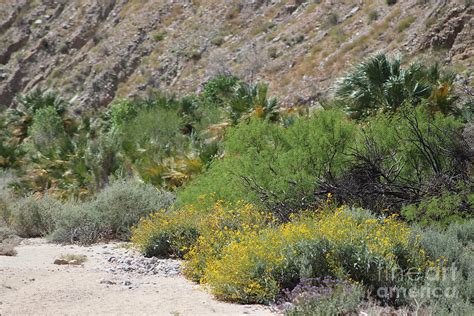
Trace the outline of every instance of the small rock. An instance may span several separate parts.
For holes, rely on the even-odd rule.
[[[109,280],[102,279],[101,281],[100,279],[100,284],[115,285],[116,283],[116,282]]]
[[[286,302],[281,305],[281,309],[286,310],[284,311],[289,311],[293,309],[294,308],[294,304],[290,302]]]
[[[131,282],[127,280],[128,281],[124,281],[123,284],[125,286],[131,286],[132,283]]]
[[[59,265],[68,265],[69,263],[70,262],[64,259],[55,259],[54,262],[54,264]]]

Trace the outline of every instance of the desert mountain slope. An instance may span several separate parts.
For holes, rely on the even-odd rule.
[[[273,93],[280,97],[284,104],[304,103],[309,104],[330,92],[331,85],[352,63],[378,51],[403,54],[407,60],[423,57],[449,64],[465,75],[468,83],[472,84],[474,7],[466,1],[444,0],[403,0],[389,7],[384,0],[303,1],[265,0],[241,1],[193,0],[189,1],[139,0],[80,0],[76,1],[28,0],[0,0],[0,105],[9,106],[16,94],[28,91],[36,87],[53,88],[74,99],[79,107],[103,107],[115,98],[142,94],[151,88],[180,93],[197,91],[203,82],[218,73],[231,72],[248,80],[264,80],[269,82]]]

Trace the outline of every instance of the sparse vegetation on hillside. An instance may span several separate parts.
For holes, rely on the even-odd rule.
[[[59,89],[65,98],[75,97],[82,108],[103,108],[116,99],[133,95],[146,96],[152,89],[173,90],[181,96],[199,91],[201,83],[217,74],[231,72],[248,81],[263,77],[271,83],[271,88],[285,106],[297,103],[308,104],[322,95],[327,98],[332,80],[342,74],[349,64],[377,51],[403,51],[409,59],[421,55],[441,61],[450,60],[467,68],[472,67],[470,48],[470,1],[422,1],[418,0],[334,1],[327,0],[309,1],[220,1],[216,0],[175,2],[151,0],[119,2],[90,2],[80,0],[61,3],[60,7],[53,1],[35,1],[33,6],[17,1],[4,1],[1,12],[5,14],[0,40],[0,62],[3,66],[0,75],[0,100],[8,107],[16,95],[32,87]],[[267,54],[269,46],[275,47],[278,54]],[[470,79],[469,71],[463,71],[463,77]]]

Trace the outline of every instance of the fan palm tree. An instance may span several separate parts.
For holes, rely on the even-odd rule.
[[[245,83],[241,83],[236,86],[234,94],[228,105],[229,116],[234,123],[238,122],[240,118],[253,114],[257,117],[268,119],[272,121],[277,121],[279,117],[277,98],[269,98],[268,91],[268,85],[263,83],[259,83],[255,85],[250,85]]]
[[[68,102],[63,99],[57,94],[54,92],[48,91],[44,92],[38,88],[30,93],[23,95],[19,95],[16,99],[18,105],[17,107],[8,109],[6,116],[6,124],[12,132],[12,134],[18,141],[20,144],[28,135],[28,128],[32,125],[34,115],[38,110],[50,107],[54,108],[57,114],[63,117],[66,111],[68,104]],[[70,123],[70,119],[64,119],[65,126]]]
[[[29,130],[32,126],[35,113],[39,110],[49,108],[53,108],[56,113],[61,117],[65,130],[69,132],[73,120],[64,117],[68,103],[57,94],[53,92],[47,92],[37,89],[25,95],[21,95],[16,98],[17,107],[7,109],[0,119],[0,123],[2,131],[0,136],[1,140],[0,151],[0,165],[4,167],[18,165],[25,153],[20,145],[29,135]]]
[[[364,117],[380,110],[389,111],[395,111],[406,102],[415,106],[426,100],[432,108],[446,113],[452,111],[453,96],[452,85],[454,79],[453,75],[443,75],[438,65],[427,67],[419,63],[415,63],[403,68],[400,57],[390,59],[384,54],[378,54],[359,64],[350,72],[338,82],[336,90],[336,97],[344,103],[353,117]]]

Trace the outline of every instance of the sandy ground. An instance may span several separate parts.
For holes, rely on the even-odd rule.
[[[201,286],[191,283],[181,275],[167,276],[146,275],[127,272],[114,273],[107,271],[108,259],[115,252],[124,250],[116,244],[100,244],[89,247],[50,244],[41,239],[24,240],[17,248],[18,254],[14,257],[0,256],[0,315],[111,315],[257,315],[273,315],[268,307],[229,304],[217,301]],[[53,260],[67,254],[82,254],[87,256],[87,260],[82,266],[54,265]]]

